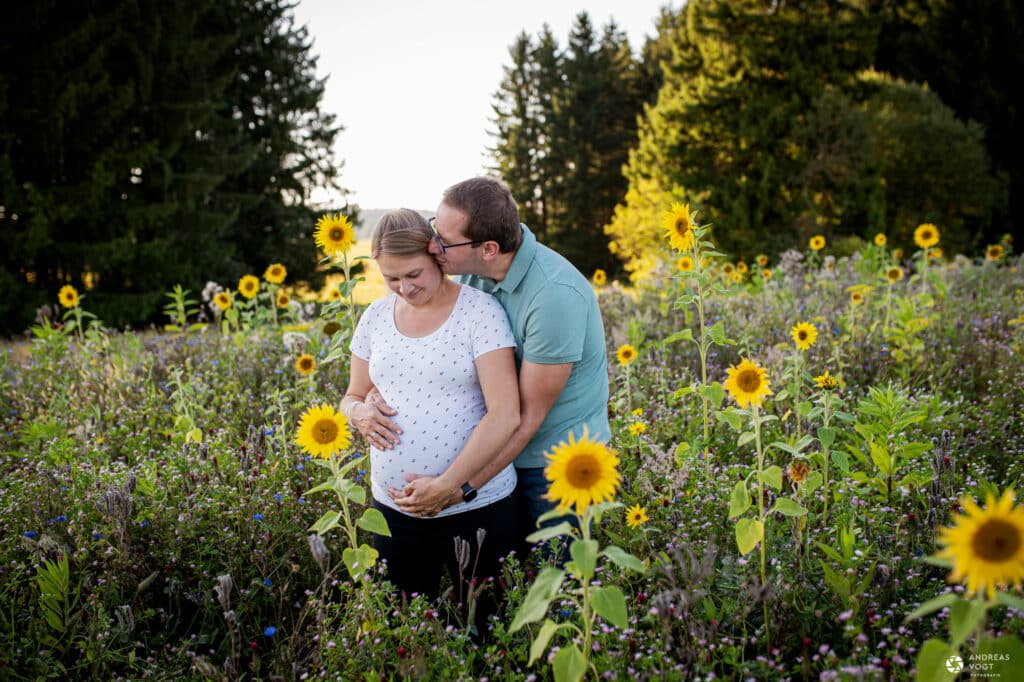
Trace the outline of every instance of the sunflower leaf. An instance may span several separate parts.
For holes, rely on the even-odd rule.
[[[918,678],[922,682],[939,682],[952,681],[956,676],[957,672],[954,662],[957,651],[946,642],[934,638],[926,641],[921,649],[916,662]]]
[[[735,535],[738,548],[742,556],[750,553],[763,538],[764,534],[764,525],[759,521],[748,518],[738,520],[735,526]]]
[[[542,656],[547,649],[551,638],[560,628],[567,627],[566,624],[558,624],[546,618],[530,647],[530,657],[527,665],[531,665]]]
[[[598,541],[590,539],[586,540],[580,539],[575,539],[570,546],[570,554],[573,560],[572,564],[576,570],[573,571],[581,581],[589,580],[593,575],[596,568],[596,563],[599,549],[599,545]]]
[[[375,534],[387,537],[391,537],[391,532],[384,516],[377,508],[371,507],[365,510],[360,518],[356,521],[356,525],[363,529]]]
[[[319,535],[323,536],[328,532],[339,525],[338,520],[341,513],[337,511],[328,511],[321,516],[320,519],[308,528],[309,531],[314,531]]]
[[[555,682],[577,682],[582,679],[587,670],[587,661],[577,646],[573,644],[558,651],[552,662]]]
[[[606,585],[594,589],[592,593],[593,606],[596,613],[610,623],[620,628],[628,627],[628,616],[624,594],[618,586],[612,585]]]
[[[565,573],[563,570],[548,566],[540,571],[530,588],[522,604],[516,613],[511,625],[509,632],[513,633],[530,623],[536,622],[546,615],[551,600],[559,593]]]
[[[787,516],[803,516],[807,514],[807,509],[793,500],[785,497],[779,497],[769,512],[777,512]]]
[[[951,604],[949,621],[951,645],[957,648],[973,634],[986,613],[986,606],[984,602],[976,599],[972,600],[965,600],[961,599]]]
[[[925,602],[909,614],[904,619],[904,624],[922,617],[946,607],[950,606],[958,601],[963,601],[959,595],[952,593],[946,593]]]
[[[605,548],[601,553],[617,565],[628,570],[632,570],[636,572],[643,573],[646,571],[646,567],[640,559],[620,548],[616,546],[612,545]]]
[[[1002,592],[996,592],[996,601],[1001,604],[1008,607],[1013,608],[1023,613],[1024,613],[1024,599]]]
[[[745,513],[751,507],[751,501],[745,481],[741,480],[734,487],[730,497],[729,513],[728,518],[733,519]]]
[[[782,486],[782,471],[780,467],[776,465],[767,468],[763,473],[764,481],[769,485],[776,490],[781,490]]]
[[[528,543],[538,543],[552,538],[571,534],[573,526],[567,520],[554,526],[544,527],[529,535],[526,539]]]

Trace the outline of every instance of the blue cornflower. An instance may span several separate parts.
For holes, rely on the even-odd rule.
[[[268,578],[264,578],[264,580],[263,582],[265,586],[270,587],[272,586],[271,580]]]
[[[272,496],[274,500],[280,503],[282,501],[283,497],[281,493],[276,493]]]
[[[256,513],[254,514],[253,515],[253,519],[257,521],[262,521],[264,516],[260,513]]]
[[[36,530],[35,532],[31,530],[29,531],[24,532],[24,536],[27,538],[33,538],[37,536]]]
[[[56,519],[57,522],[66,522],[68,518],[64,515],[59,515]]]
[[[264,634],[268,637],[272,637],[276,634],[277,630],[277,628],[273,626],[269,626],[264,630]]]

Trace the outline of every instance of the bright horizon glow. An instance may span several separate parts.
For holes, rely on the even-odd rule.
[[[335,144],[335,158],[343,164],[339,184],[350,191],[347,199],[365,209],[410,208],[433,211],[443,190],[458,181],[485,173],[489,160],[487,148],[494,143],[491,102],[503,78],[503,68],[511,65],[508,49],[523,30],[535,39],[546,22],[564,49],[577,14],[586,10],[598,37],[611,18],[627,36],[634,53],[639,53],[647,36],[653,36],[660,7],[673,4],[654,0],[559,0],[508,2],[453,0],[423,3],[400,0],[389,2],[340,2],[328,0],[301,0],[294,11],[298,26],[306,26],[313,41],[311,52],[319,58],[317,77],[328,77],[322,108],[337,115],[337,123],[344,127]],[[321,189],[314,189],[313,201],[337,209],[341,200]]]

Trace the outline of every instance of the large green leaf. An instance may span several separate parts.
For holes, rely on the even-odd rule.
[[[527,665],[531,665],[542,656],[547,649],[551,638],[561,627],[568,627],[564,624],[558,624],[546,618],[530,647],[530,657]]]
[[[517,612],[510,627],[510,632],[515,632],[526,625],[537,621],[544,617],[547,612],[550,601],[558,594],[565,574],[563,570],[549,566],[540,571]]]
[[[385,517],[378,509],[372,507],[366,509],[360,518],[356,521],[356,525],[370,532],[387,537],[391,537],[391,533]]]
[[[728,518],[732,519],[741,515],[749,509],[751,505],[751,501],[747,487],[746,481],[740,480],[734,487],[730,496],[730,501]]]
[[[761,522],[753,519],[745,518],[736,522],[735,530],[735,534],[737,545],[741,555],[746,555],[756,547],[757,543],[763,539],[764,531],[764,527]]]
[[[574,643],[567,647],[560,650],[555,656],[552,664],[555,682],[579,682],[587,671],[587,662],[582,653]]]
[[[642,573],[647,570],[643,562],[635,556],[616,546],[612,545],[603,550],[602,554],[606,556],[613,562],[619,566],[626,569]]]
[[[777,512],[787,516],[803,516],[807,514],[807,510],[797,502],[789,498],[782,497],[777,499],[770,512]]]
[[[930,639],[925,642],[920,651],[916,662],[918,682],[950,682],[955,678],[962,668],[964,660],[958,655],[956,650],[947,643],[937,639]]]
[[[628,616],[624,594],[618,586],[612,585],[606,585],[593,589],[591,595],[593,605],[596,613],[610,623],[620,628],[628,628]]]
[[[589,581],[594,574],[599,548],[599,544],[596,540],[590,539],[586,540],[580,539],[575,539],[570,546],[570,554],[573,560],[567,566],[581,582]]]

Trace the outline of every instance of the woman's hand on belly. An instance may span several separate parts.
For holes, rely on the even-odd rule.
[[[453,489],[446,485],[439,477],[416,474],[406,474],[405,478],[407,483],[403,489],[389,488],[387,492],[402,512],[415,516],[433,516],[448,507],[462,502],[461,491],[457,488]]]

